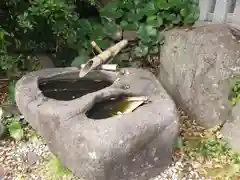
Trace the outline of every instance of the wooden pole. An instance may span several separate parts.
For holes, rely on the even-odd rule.
[[[83,68],[81,68],[79,75],[80,78],[84,77],[86,74],[102,65],[103,64],[110,58],[116,56],[123,48],[127,46],[128,42],[127,40],[122,40],[113,46],[107,49],[100,54],[91,59],[87,62]]]

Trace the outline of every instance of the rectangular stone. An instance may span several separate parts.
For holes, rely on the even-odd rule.
[[[212,12],[211,11],[211,9],[214,4],[214,0],[201,0],[199,1],[200,13],[199,20],[201,21],[205,21],[209,20],[208,17],[208,13]]]
[[[232,18],[232,23],[235,24],[239,25],[240,27],[240,0],[237,0],[236,3]]]
[[[213,22],[225,23],[227,19],[227,16],[229,12],[230,7],[232,3],[232,0],[216,0],[216,1],[213,17]]]

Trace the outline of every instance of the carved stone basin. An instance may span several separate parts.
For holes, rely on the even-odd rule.
[[[154,176],[162,171],[171,163],[172,157],[172,148],[178,134],[179,126],[177,111],[173,101],[153,75],[149,71],[138,69],[121,69],[129,72],[127,73],[122,73],[103,71],[94,71],[82,79],[78,78],[79,69],[75,68],[56,68],[52,69],[46,69],[30,73],[23,77],[17,82],[15,94],[18,107],[25,118],[39,133],[45,140],[51,151],[61,159],[64,165],[72,170],[75,175],[88,180],[128,180],[132,179],[141,180],[145,180]],[[118,108],[118,103],[127,96],[149,96],[149,102],[139,107],[132,112],[126,114],[116,115],[111,115],[109,111]]]

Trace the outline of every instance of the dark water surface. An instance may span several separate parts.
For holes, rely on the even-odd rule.
[[[95,104],[86,114],[87,117],[93,119],[103,119],[108,118],[114,116],[119,114],[117,113],[123,113],[126,108],[128,107],[129,103],[128,99],[126,98],[130,96],[123,95],[115,98],[107,99],[109,100],[104,100]]]
[[[43,82],[39,83],[39,88],[46,97],[58,100],[63,100],[67,101],[75,99],[85,95],[89,93],[95,92],[102,89],[112,85],[112,82],[103,80],[80,79],[75,80],[71,79],[65,79],[63,80],[50,80],[46,82]]]

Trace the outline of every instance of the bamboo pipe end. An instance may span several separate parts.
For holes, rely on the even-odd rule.
[[[94,60],[91,60],[86,63],[88,64],[85,64],[85,65],[81,70],[79,74],[79,77],[82,78],[83,77],[91,71],[91,68],[94,62],[92,61]]]

